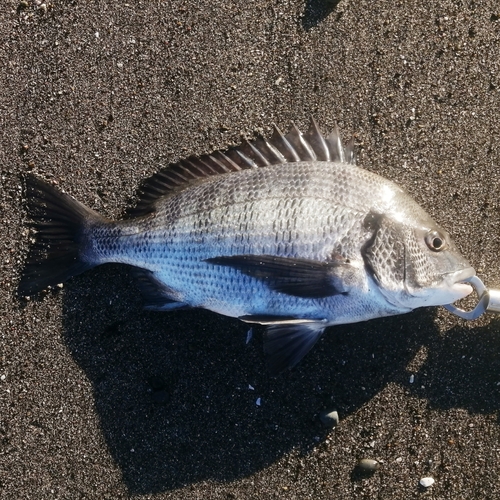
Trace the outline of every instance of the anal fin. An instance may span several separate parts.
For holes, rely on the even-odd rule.
[[[180,294],[157,279],[152,272],[146,269],[134,267],[132,273],[144,299],[144,309],[154,311],[166,311],[184,308],[189,308],[190,306],[182,301]]]

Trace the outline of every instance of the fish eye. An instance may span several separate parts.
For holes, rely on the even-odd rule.
[[[425,241],[429,249],[436,252],[440,252],[446,248],[446,237],[436,230],[431,230],[433,231],[428,232],[425,237]]]

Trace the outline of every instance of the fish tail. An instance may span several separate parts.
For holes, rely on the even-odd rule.
[[[85,252],[91,227],[97,223],[102,224],[106,220],[95,212],[48,183],[32,175],[27,175],[25,179],[25,192],[27,200],[27,211],[32,221],[31,226],[35,229],[34,242],[30,248],[26,263],[18,289],[19,296],[25,296],[35,294],[50,286],[58,284],[95,266],[98,262],[92,262],[88,257],[89,252]]]

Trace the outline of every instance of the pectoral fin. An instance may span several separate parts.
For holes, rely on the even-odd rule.
[[[306,298],[322,298],[335,295],[348,293],[356,269],[345,261],[335,261],[323,262],[306,259],[280,257],[269,255],[237,255],[235,256],[224,256],[208,259],[205,261],[215,265],[232,267],[247,275],[266,283],[272,290],[294,296]]]

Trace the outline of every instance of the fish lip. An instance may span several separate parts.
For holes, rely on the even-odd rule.
[[[467,268],[447,274],[447,280],[450,284],[454,284],[467,283],[472,278],[476,275],[475,269],[471,267],[467,267]]]
[[[452,302],[459,300],[469,295],[473,290],[473,286],[468,282],[476,275],[475,270],[471,267],[467,267],[467,268],[448,274],[446,281],[451,292],[452,289],[455,294],[454,300]]]

